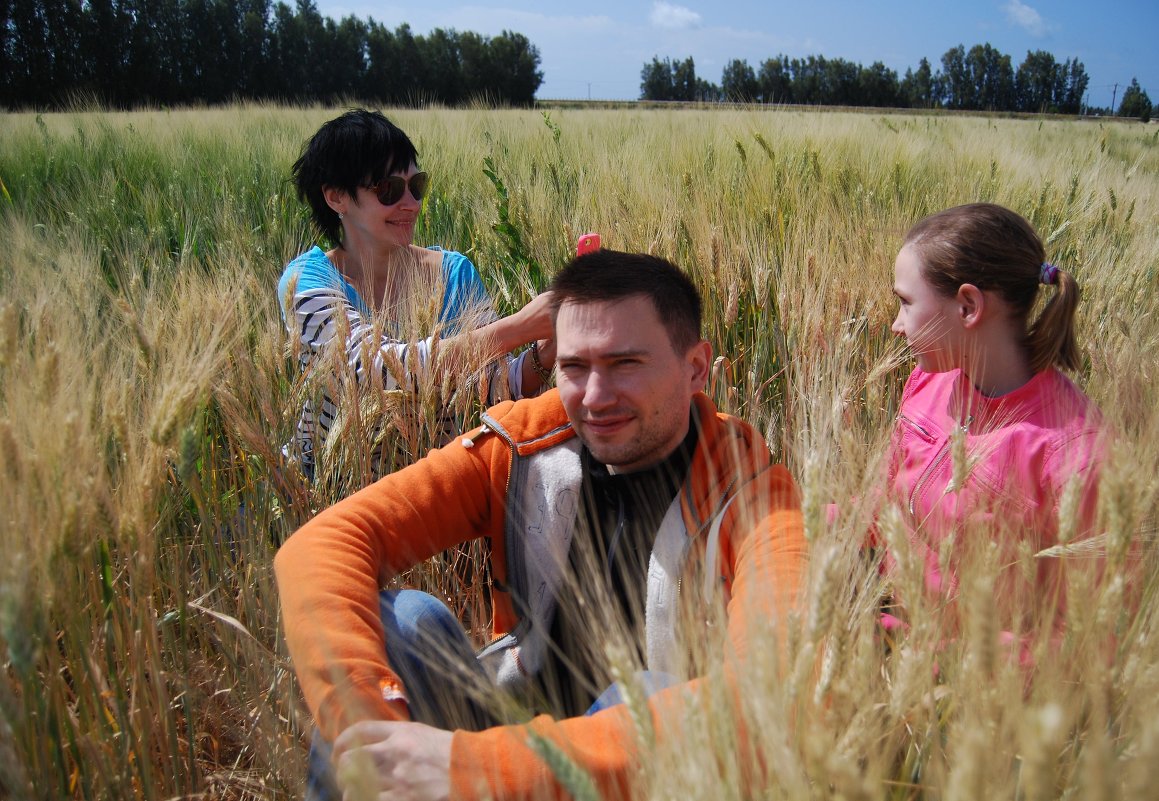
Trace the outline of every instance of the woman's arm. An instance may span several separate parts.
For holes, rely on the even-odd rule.
[[[390,337],[350,300],[339,274],[319,250],[320,258],[307,259],[286,283],[283,309],[287,327],[312,359],[332,344],[337,336],[342,336],[345,359],[361,386],[372,373],[380,375],[385,389],[396,389],[405,376],[423,372],[430,364],[436,341],[434,336],[408,343]],[[551,332],[549,297],[544,293],[516,313],[471,330],[438,341],[440,369],[456,370],[464,362],[490,362],[526,342],[548,337]]]
[[[483,281],[473,263],[465,255],[452,251],[443,251],[444,296],[440,319],[453,335],[467,325],[484,326],[499,320]],[[554,344],[548,340],[538,341],[537,355],[526,349],[517,357],[503,357],[488,366],[481,377],[487,390],[484,394],[488,405],[510,398],[515,399],[537,396],[550,385],[549,375],[554,361]],[[525,345],[530,340],[520,339],[511,349]],[[535,356],[539,357],[537,366]]]

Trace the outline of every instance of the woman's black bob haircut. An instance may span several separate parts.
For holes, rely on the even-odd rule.
[[[354,197],[359,186],[368,186],[393,173],[406,171],[412,163],[417,164],[417,152],[408,135],[379,112],[362,109],[352,109],[322,125],[304,146],[300,156],[292,167],[292,176],[299,198],[310,205],[312,218],[321,233],[333,243],[341,247],[342,229],[337,213],[327,205],[322,188],[329,186],[339,188]]]

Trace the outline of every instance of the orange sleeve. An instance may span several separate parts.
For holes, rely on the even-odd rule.
[[[789,612],[799,605],[804,581],[808,553],[798,495],[794,482],[786,469],[778,464],[762,474],[762,479],[747,486],[747,506],[736,510],[737,518],[729,528],[730,535],[722,543],[733,571],[732,594],[728,606],[729,640],[737,668],[741,669],[748,658],[749,643],[770,626],[782,624]]]
[[[308,707],[325,737],[332,740],[348,726],[358,721],[408,718],[405,706],[384,696],[384,690],[400,686],[386,661],[378,595],[381,584],[396,574],[460,542],[502,531],[503,490],[510,467],[509,446],[497,436],[484,436],[469,450],[457,440],[409,467],[387,476],[320,513],[288,539],[274,559],[287,645]]]
[[[630,713],[622,704],[591,716],[555,721],[544,715],[526,725],[498,727],[479,732],[454,732],[451,767],[453,799],[537,799],[570,797],[530,746],[531,733],[549,739],[593,779],[602,798],[626,798],[637,770],[637,745]],[[728,604],[728,644],[723,655],[726,677],[742,672],[756,633],[778,623],[799,603],[807,552],[797,494],[787,470],[775,466],[746,488],[744,501],[730,512],[729,533],[721,545],[732,580],[732,594]],[[679,736],[680,721],[690,705],[708,701],[702,678],[657,692],[648,700],[658,741]]]

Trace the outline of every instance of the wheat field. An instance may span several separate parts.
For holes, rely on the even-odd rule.
[[[799,482],[812,554],[807,604],[752,668],[739,709],[725,696],[689,715],[682,744],[655,740],[640,708],[643,798],[1131,799],[1152,795],[1159,780],[1159,671],[1154,568],[1159,463],[1159,129],[1141,124],[927,115],[825,113],[771,108],[767,110],[387,110],[413,138],[433,182],[416,239],[468,253],[503,310],[518,308],[565,262],[578,233],[599,230],[606,246],[667,256],[691,273],[706,298],[706,332],[717,355],[709,391],[720,407],[756,424]],[[314,512],[369,481],[371,439],[399,466],[431,448],[438,386],[414,396],[348,397],[319,482],[310,485],[282,455],[306,392],[279,320],[274,288],[284,263],[314,240],[287,178],[302,142],[337,109],[244,108],[0,115],[0,696],[0,799],[275,799],[301,795],[310,727],[282,641],[271,563],[276,547]],[[1019,210],[1045,237],[1049,257],[1083,285],[1078,326],[1087,357],[1076,380],[1099,403],[1116,438],[1100,490],[1099,535],[1089,547],[997,564],[980,548],[955,609],[915,601],[910,637],[885,649],[874,625],[879,578],[859,547],[876,511],[868,506],[909,362],[890,332],[892,262],[907,226],[930,211],[981,199]],[[999,624],[990,592],[1002,571],[1031,572],[1043,557],[1106,568],[1073,570],[1066,632],[1058,643],[1039,637],[1033,676],[991,647]],[[445,596],[473,631],[487,622],[481,551],[476,546],[419,568],[405,580]],[[553,767],[580,798],[586,786],[565,759]],[[902,587],[921,580],[906,568],[904,537],[896,537]],[[478,410],[465,403],[454,410],[456,426],[467,427]],[[1115,555],[1142,552],[1141,570]],[[897,520],[885,513],[878,522],[888,537]],[[838,523],[824,514],[828,503],[843,506]],[[756,781],[737,765],[761,765]]]

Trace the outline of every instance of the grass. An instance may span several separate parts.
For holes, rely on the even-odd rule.
[[[757,658],[741,710],[723,697],[689,717],[684,744],[651,744],[641,779],[652,797],[742,798],[742,765],[763,765],[758,796],[797,798],[1131,798],[1146,795],[1159,777],[1159,687],[1152,550],[1159,493],[1159,133],[1150,126],[927,115],[815,113],[802,110],[554,110],[548,111],[397,111],[435,180],[417,238],[469,253],[503,308],[513,311],[564,261],[579,232],[600,231],[607,246],[670,256],[691,273],[706,297],[706,331],[719,355],[710,391],[721,407],[755,423],[801,484],[812,545],[811,604],[781,637],[789,662]],[[215,110],[3,116],[0,122],[0,452],[0,664],[0,798],[290,798],[301,793],[309,725],[280,636],[272,553],[309,515],[368,480],[368,442],[375,437],[396,464],[425,452],[438,437],[426,420],[439,395],[353,397],[324,481],[308,486],[280,456],[304,395],[317,389],[298,377],[278,316],[273,290],[283,264],[312,241],[306,218],[286,180],[301,143],[333,110],[254,106]],[[964,576],[960,611],[913,600],[914,632],[886,656],[873,627],[875,573],[857,556],[870,496],[908,365],[890,334],[892,261],[907,226],[930,211],[975,199],[1004,203],[1027,216],[1047,240],[1051,260],[1075,274],[1084,288],[1079,335],[1089,355],[1076,379],[1100,404],[1118,437],[1103,484],[1100,528],[1119,551],[1133,543],[1147,554],[1139,610],[1123,603],[1125,566],[1113,557],[1102,576],[1074,570],[1067,633],[1057,647],[1039,641],[1035,682],[991,650],[990,589],[1003,571],[1032,571],[1034,554],[997,566],[984,547]],[[439,592],[474,626],[487,619],[480,547],[417,569],[407,581]],[[828,524],[822,507],[835,500],[848,512]],[[963,633],[937,655],[934,647],[950,629]],[[466,427],[475,409],[454,409],[455,425]],[[738,713],[747,723],[744,742],[734,732]]]

